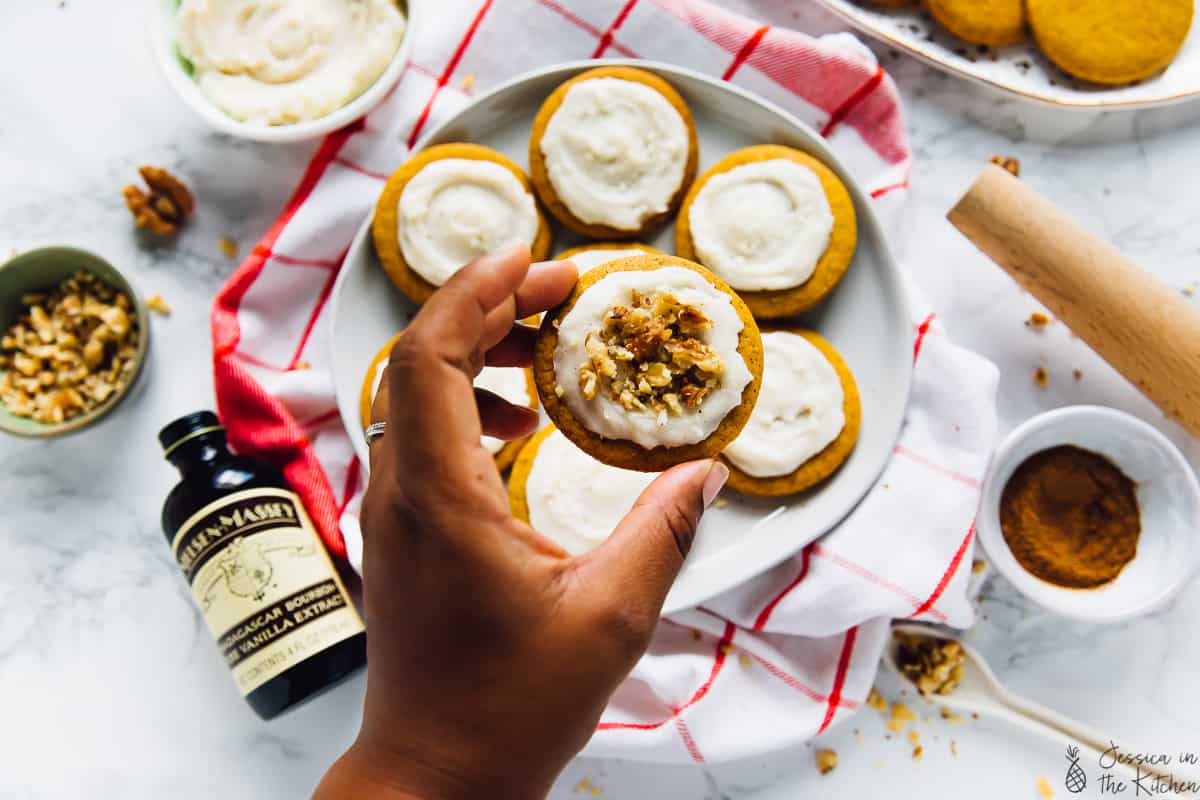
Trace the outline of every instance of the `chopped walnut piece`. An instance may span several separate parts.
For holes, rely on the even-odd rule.
[[[984,572],[986,568],[986,562],[981,559],[974,559],[971,568],[973,574],[980,574]]]
[[[1013,157],[1007,157],[996,155],[990,159],[991,163],[1001,167],[1007,171],[1015,177],[1020,177],[1020,164],[1019,160]]]
[[[588,335],[584,343],[589,360],[580,367],[577,375],[580,391],[586,399],[591,400],[602,392],[628,410],[649,410],[661,415],[682,415],[685,409],[698,408],[709,393],[719,386],[724,367],[720,354],[697,336],[713,325],[699,308],[683,303],[667,291],[645,295],[633,289],[629,305],[616,305],[606,313],[602,328]]]
[[[161,295],[156,293],[144,301],[147,308],[151,311],[160,315],[167,316],[171,314],[172,310]]]
[[[129,312],[131,300],[90,273],[80,272],[50,291],[26,294],[22,299],[24,310],[0,340],[0,400],[11,414],[43,423],[59,423],[89,411],[110,399],[132,379],[139,334],[136,320]]]
[[[1029,327],[1040,329],[1044,328],[1051,322],[1051,318],[1046,313],[1036,311],[1031,313],[1025,324]]]
[[[831,749],[820,749],[815,752],[816,765],[819,773],[823,775],[827,774],[837,767],[838,759],[837,752]]]
[[[885,712],[888,708],[888,702],[873,686],[869,691],[867,699],[867,704],[871,707],[881,712]]]
[[[1033,378],[1036,385],[1041,388],[1045,388],[1048,384],[1048,371],[1043,367],[1040,366],[1035,369]]]
[[[239,249],[237,243],[226,237],[220,239],[218,243],[220,250],[227,258],[232,259],[236,257]]]
[[[138,168],[149,192],[134,184],[126,185],[122,190],[127,206],[134,217],[136,225],[160,236],[174,234],[194,210],[194,198],[186,185],[165,169],[148,165]]]
[[[962,680],[965,657],[961,646],[958,642],[927,636],[897,632],[895,635],[899,643],[896,655],[897,664],[902,672],[925,697],[931,694],[946,695],[952,692]]]

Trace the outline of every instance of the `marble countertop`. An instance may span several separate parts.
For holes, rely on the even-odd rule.
[[[236,265],[217,246],[223,236],[248,249],[282,206],[311,151],[311,145],[258,147],[211,133],[171,96],[140,36],[144,4],[29,0],[0,9],[0,51],[20,66],[4,70],[0,133],[0,254],[50,243],[75,244],[108,256],[147,294],[161,293],[175,313],[154,319],[150,368],[135,397],[87,434],[50,442],[0,439],[0,540],[0,796],[16,798],[303,798],[356,731],[363,688],[361,675],[275,723],[262,724],[231,688],[224,665],[199,622],[163,542],[157,514],[175,475],[161,457],[153,434],[176,414],[211,405],[209,300]],[[995,360],[1002,370],[1000,405],[1003,431],[1040,410],[1073,403],[1102,403],[1135,412],[1170,433],[1195,463],[1198,448],[1059,324],[1037,334],[1022,324],[1037,305],[950,228],[943,215],[992,154],[1017,156],[1024,179],[1148,268],[1182,289],[1200,279],[1200,157],[1196,148],[1200,104],[1123,114],[1065,113],[1038,108],[960,82],[880,48],[879,57],[901,85],[916,157],[904,236],[893,244],[958,340]],[[553,797],[592,796],[581,780],[611,798],[931,797],[1035,798],[1040,775],[1063,795],[1064,750],[987,719],[952,725],[937,717],[917,724],[926,753],[916,762],[904,737],[888,736],[880,715],[868,708],[817,742],[840,752],[838,770],[822,778],[813,767],[812,746],[709,769],[578,761],[563,775]],[[1200,585],[1192,584],[1164,611],[1126,624],[1100,627],[1066,621],[1032,607],[995,576],[983,588],[978,624],[969,634],[1012,688],[1099,729],[1124,748],[1200,752],[1200,698],[1192,691],[1200,650],[1193,623],[1200,613]],[[202,201],[194,222],[173,246],[155,246],[136,236],[119,194],[141,163],[165,164],[188,178]],[[729,5],[812,33],[837,30],[838,22],[804,1],[740,0]],[[1030,376],[1039,364],[1050,371],[1049,387],[1038,389]],[[884,693],[899,697],[900,687],[883,677]]]

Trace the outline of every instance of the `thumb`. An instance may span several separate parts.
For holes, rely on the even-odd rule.
[[[610,586],[620,593],[626,603],[633,601],[643,610],[652,611],[656,619],[672,583],[678,574],[692,545],[702,514],[715,498],[728,478],[729,470],[721,461],[705,460],[678,465],[663,473],[646,488],[607,541],[594,551],[588,559],[587,570],[593,571],[594,585]]]

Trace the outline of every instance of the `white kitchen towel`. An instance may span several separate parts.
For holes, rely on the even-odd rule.
[[[895,86],[865,46],[846,33],[820,38],[762,25],[697,0],[442,0],[416,21],[411,63],[391,96],[365,119],[327,137],[319,146],[288,205],[216,298],[212,316],[217,405],[235,448],[276,460],[302,496],[331,551],[356,563],[362,550],[357,515],[362,489],[361,470],[336,412],[328,346],[327,300],[347,247],[389,175],[428,131],[487,89],[523,71],[561,61],[605,57],[646,58],[676,63],[740,85],[775,103],[821,132],[872,199],[885,224],[894,226],[904,199],[911,160]],[[840,526],[783,564],[696,609],[663,621],[650,650],[611,701],[586,754],[655,761],[720,761],[766,752],[808,739],[859,708],[872,684],[890,618],[907,617],[965,627],[974,620],[966,595],[979,484],[994,439],[996,370],[989,362],[950,343],[928,308],[913,321],[914,383],[905,425],[893,457],[871,492]]]

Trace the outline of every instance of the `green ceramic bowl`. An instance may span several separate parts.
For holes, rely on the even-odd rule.
[[[145,363],[150,331],[147,310],[141,298],[122,274],[105,260],[89,252],[72,247],[54,246],[24,252],[0,266],[0,331],[6,330],[16,321],[23,309],[21,297],[28,292],[46,291],[81,270],[89,272],[129,296],[134,308],[140,334],[133,375],[129,382],[103,404],[84,414],[56,424],[41,423],[11,414],[0,402],[0,430],[18,435],[34,437],[50,437],[82,429],[112,411],[137,383]]]

